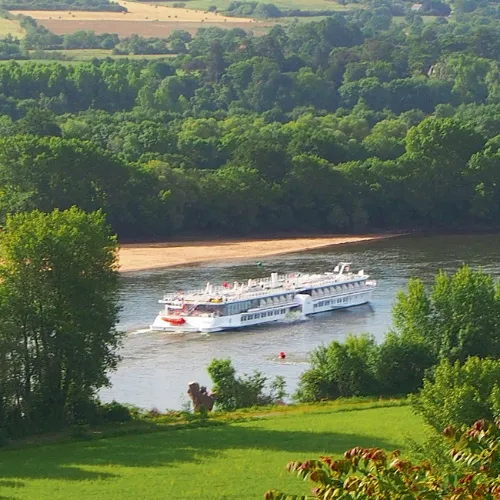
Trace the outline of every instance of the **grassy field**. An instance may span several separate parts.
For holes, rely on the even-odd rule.
[[[161,54],[139,55],[113,55],[112,50],[100,49],[75,49],[73,50],[61,50],[45,51],[47,55],[51,53],[56,54],[62,54],[67,57],[71,58],[75,61],[88,61],[94,58],[100,59],[110,57],[114,59],[162,59],[175,56],[172,54]]]
[[[434,22],[435,20],[439,18],[439,16],[422,16],[423,23],[425,24],[429,24]],[[406,17],[402,16],[394,16],[392,21],[396,24],[400,24],[404,23]]]
[[[288,8],[286,9],[296,8],[304,10],[312,10],[323,9],[343,11],[350,10],[354,8],[358,8],[359,4],[342,5],[336,1],[330,0],[274,0],[270,2],[266,0],[258,0],[264,3],[272,3],[281,8]],[[186,8],[193,9],[207,10],[209,6],[214,5],[221,11],[225,10],[231,1],[232,0],[186,0]],[[168,1],[164,1],[154,2],[155,4],[168,6],[181,0],[172,0]]]
[[[10,20],[0,17],[0,38],[3,38],[10,34],[12,36],[18,38],[23,38],[25,34],[18,21]]]
[[[424,440],[425,428],[420,418],[413,415],[407,406],[370,408],[370,403],[346,406],[333,405],[281,410],[259,415],[242,422],[227,422],[217,426],[178,429],[152,433],[34,447],[0,452],[0,498],[65,500],[70,499],[187,499],[198,498],[218,500],[227,499],[262,499],[267,489],[276,488],[297,494],[309,493],[309,485],[295,478],[283,469],[290,460],[314,458],[320,455],[340,455],[347,449],[357,445],[407,451],[406,436],[418,441]]]
[[[73,59],[69,60],[61,60],[56,58],[52,59],[41,59],[17,60],[17,64],[25,64],[35,62],[37,63],[48,64],[55,62],[65,65],[74,65],[85,61],[89,61],[95,58],[102,59],[109,57],[113,59],[122,59],[141,60],[145,59],[150,60],[158,60],[172,57],[174,56],[169,54],[147,55],[113,55],[111,50],[99,49],[77,49],[73,50],[63,50],[45,51],[48,53],[62,54]],[[10,60],[1,60],[0,64],[7,64],[11,62]]]

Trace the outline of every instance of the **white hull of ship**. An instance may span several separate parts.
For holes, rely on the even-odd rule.
[[[212,333],[271,323],[299,320],[311,315],[325,312],[354,307],[368,303],[371,298],[373,287],[365,286],[360,289],[349,293],[326,296],[319,296],[313,297],[301,294],[296,295],[297,301],[291,304],[272,306],[229,316],[223,316],[215,317],[211,315],[189,316],[182,316],[184,323],[180,324],[170,324],[161,312],[150,327],[150,330],[177,333],[187,333],[191,332]]]

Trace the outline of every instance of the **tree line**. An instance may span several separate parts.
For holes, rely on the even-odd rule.
[[[167,238],[183,233],[208,233],[245,234],[293,230],[314,231],[352,231],[492,226],[498,222],[498,137],[500,32],[494,16],[486,17],[486,6],[454,22],[437,21],[424,26],[419,16],[409,17],[403,25],[395,24],[384,8],[333,16],[322,21],[274,28],[264,37],[255,37],[241,30],[202,29],[194,36],[180,30],[171,35],[166,44],[181,55],[164,61],[98,60],[69,66],[61,63],[13,62],[0,65],[0,182],[5,186],[0,197],[0,219],[14,210],[67,208],[71,202],[87,210],[102,209],[121,236]]]
[[[125,12],[128,10],[116,2],[108,0],[2,0],[0,6],[6,10],[47,10],[51,11],[72,10],[97,11]]]

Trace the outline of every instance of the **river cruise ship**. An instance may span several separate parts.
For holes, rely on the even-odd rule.
[[[220,286],[215,286],[210,283],[203,289],[168,294],[158,302],[164,304],[164,309],[160,311],[150,328],[151,330],[173,332],[196,332],[207,333],[293,319],[300,319],[313,314],[361,305],[368,302],[377,283],[361,270],[355,273],[350,271],[350,264],[342,261],[333,271],[320,274],[308,274],[296,273],[284,274],[272,273],[270,277],[258,279],[250,279],[245,283],[224,283]]]

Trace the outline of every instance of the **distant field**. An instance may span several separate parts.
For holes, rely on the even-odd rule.
[[[202,26],[218,26],[224,28],[233,28],[237,27],[249,30],[265,26],[263,22],[248,18],[240,18],[228,17],[218,14],[195,9],[177,8],[161,5],[156,5],[145,3],[122,1],[118,2],[129,10],[125,13],[77,11],[12,11],[12,13],[26,15],[34,18],[41,24],[57,34],[73,33],[80,30],[93,30],[97,33],[116,33],[122,36],[137,34],[147,37],[168,37],[175,29],[183,29],[194,33]]]
[[[105,58],[110,57],[114,59],[162,59],[174,56],[170,54],[135,55],[113,55],[112,50],[100,49],[75,49],[73,50],[61,50],[45,51],[46,55],[51,53],[55,55],[60,54],[70,57],[75,61],[87,61],[96,58]]]
[[[345,6],[335,1],[329,0],[257,0],[263,3],[272,3],[281,8],[291,9],[292,8],[306,10],[314,10],[323,9],[343,11],[359,8],[359,4],[350,4]],[[186,8],[207,10],[209,6],[214,5],[221,11],[225,10],[231,1],[232,0],[186,0]],[[175,2],[181,1],[183,0],[176,0],[166,1],[165,0],[154,3],[160,5],[171,5]]]
[[[320,455],[333,455],[340,457],[346,449],[359,445],[365,447],[381,447],[387,450],[400,449],[403,453],[408,452],[406,437],[418,442],[424,441],[425,428],[421,419],[412,414],[411,408],[402,406],[365,409],[359,408],[309,408],[303,411],[278,411],[241,423],[229,423],[210,427],[174,429],[160,432],[5,451],[0,451],[0,498],[14,498],[18,500],[58,500],[77,499],[118,500],[127,499],[156,500],[164,499],[243,500],[261,500],[268,489],[275,488],[294,494],[306,494],[310,492],[310,484],[296,478],[284,469],[289,461],[316,458]]]
[[[79,61],[85,61],[90,60],[94,58],[105,58],[110,57],[114,59],[162,59],[172,57],[175,55],[171,54],[160,54],[138,55],[113,55],[112,50],[100,49],[74,49],[76,50],[56,51],[53,52],[60,52]]]
[[[11,20],[5,19],[0,17],[0,38],[4,38],[10,34],[12,36],[18,38],[23,38],[25,34],[18,21]]]
[[[441,16],[422,16],[422,19],[424,24],[428,24],[433,22]],[[397,24],[401,24],[405,22],[405,17],[403,16],[394,16],[393,18],[393,22]]]
[[[61,54],[73,58],[70,60],[60,60],[55,57],[52,59],[38,59],[16,60],[16,63],[23,64],[27,64],[33,62],[45,64],[49,64],[55,62],[65,65],[73,65],[85,61],[89,61],[95,58],[102,59],[109,57],[113,59],[156,60],[172,57],[174,56],[169,54],[147,55],[113,55],[111,50],[99,49],[76,49],[74,50],[63,50],[45,51],[46,54]],[[11,60],[0,60],[0,64],[7,64],[11,62]]]
[[[121,37],[126,37],[136,34],[146,37],[150,37],[167,38],[174,30],[185,30],[193,34],[197,32],[199,28],[204,27],[216,26],[222,28],[241,28],[247,31],[257,31],[266,27],[264,24],[257,25],[257,24],[244,23],[204,22],[173,21],[169,22],[133,21],[120,20],[116,21],[86,20],[87,21],[69,20],[57,20],[38,20],[39,24],[44,26],[51,31],[60,35],[73,33],[83,30],[93,30],[96,34],[109,33],[116,33]]]

